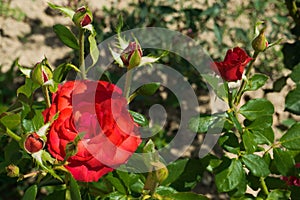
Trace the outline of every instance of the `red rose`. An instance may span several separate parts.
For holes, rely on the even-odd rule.
[[[138,126],[133,121],[127,109],[127,101],[122,95],[122,91],[114,85],[103,81],[69,81],[59,87],[57,92],[53,94],[51,107],[43,112],[45,121],[46,122],[50,121],[55,114],[59,112],[58,118],[52,123],[48,134],[47,147],[52,156],[59,160],[64,160],[66,153],[66,145],[73,141],[79,133],[84,133],[83,137],[77,144],[76,154],[69,157],[65,166],[72,174],[76,180],[87,182],[96,181],[105,174],[113,170],[113,168],[125,163],[137,148],[141,141],[138,135]]]
[[[252,60],[252,58],[248,56],[246,52],[242,49],[236,46],[233,50],[229,49],[226,54],[225,58],[223,62],[216,62],[212,65],[212,69],[221,76],[224,80],[229,82],[234,81],[241,80],[244,70],[245,66]]]

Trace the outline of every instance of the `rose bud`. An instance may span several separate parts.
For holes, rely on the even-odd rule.
[[[28,135],[25,140],[24,144],[24,148],[27,152],[31,154],[34,153],[35,153],[43,149],[45,145],[45,143],[43,139],[36,133],[32,133]]]
[[[131,69],[138,66],[140,64],[142,56],[142,51],[140,45],[135,42],[130,42],[128,46],[123,52],[121,55],[121,58],[125,66]]]
[[[81,28],[90,24],[91,24],[92,20],[93,20],[93,16],[90,10],[84,6],[83,6],[79,8],[78,8],[73,16],[73,21],[77,26]]]
[[[7,173],[7,176],[12,177],[18,177],[19,175],[19,167],[12,164],[9,165],[5,168]]]
[[[257,52],[263,52],[268,46],[268,42],[264,34],[265,28],[263,28],[260,32],[258,36],[252,41],[252,46],[256,53]]]
[[[52,79],[53,73],[52,75],[52,71],[48,63],[46,58],[41,62],[36,64],[31,72],[30,76],[32,81],[33,81],[38,84],[42,86],[44,83],[51,79]]]

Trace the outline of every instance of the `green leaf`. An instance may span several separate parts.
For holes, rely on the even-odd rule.
[[[272,128],[273,127],[264,127],[263,129],[259,130],[252,130],[252,131],[254,135],[254,141],[258,144],[266,144],[271,145],[274,141],[274,132]]]
[[[90,55],[92,59],[92,63],[90,67],[94,66],[98,60],[99,56],[99,51],[95,37],[93,34],[90,34],[88,38],[90,46]]]
[[[300,115],[300,100],[299,102],[300,96],[300,83],[298,83],[295,89],[289,92],[287,96],[286,95],[285,104],[285,110],[286,110],[294,114]]]
[[[276,190],[272,190],[268,195],[266,199],[267,200],[288,200],[290,199],[291,191],[287,190],[286,190],[274,189]]]
[[[133,117],[134,122],[138,124],[143,127],[146,126],[148,126],[149,122],[146,117],[139,113],[129,110],[130,115]]]
[[[208,198],[202,195],[190,192],[179,192],[177,193],[168,195],[170,196],[165,196],[169,198],[166,199],[175,200],[208,200]]]
[[[57,24],[53,26],[54,33],[55,32],[60,40],[67,46],[73,49],[78,50],[79,50],[79,46],[78,41],[74,34],[66,27],[65,26],[60,24]]]
[[[30,78],[30,73],[31,75],[32,68],[29,68],[21,66],[18,62],[18,61],[17,59],[16,63],[19,69],[26,77],[26,78]]]
[[[297,40],[293,43],[287,43],[289,42],[284,43],[282,50],[282,51],[284,58],[283,60],[285,67],[291,70],[297,65],[300,63],[300,58],[299,56],[295,56],[295,52],[300,52],[300,40]]]
[[[43,198],[43,200],[52,200],[56,199],[57,200],[62,199],[66,199],[66,190],[59,190],[55,191]]]
[[[264,85],[268,79],[268,76],[267,76],[263,74],[254,74],[248,81],[248,82],[244,90],[247,91],[254,91],[258,89]]]
[[[290,78],[296,83],[300,83],[300,75],[299,77],[300,71],[300,64],[298,64],[298,65],[294,67],[292,73],[290,74]]]
[[[62,63],[64,64],[60,64],[53,72],[53,80],[58,83],[60,83],[64,81],[66,77],[69,72],[69,71],[74,70],[77,72],[80,72],[80,70],[74,65],[70,63]]]
[[[248,181],[247,179],[246,181],[246,174],[244,173],[241,174],[243,175],[238,187],[237,187],[233,190],[228,192],[228,195],[231,197],[240,197],[245,195],[247,187]]]
[[[127,192],[126,188],[124,186],[120,180],[118,179],[119,178],[113,177],[112,173],[111,173],[107,175],[106,178],[115,188],[116,190],[122,194],[126,194]]]
[[[271,127],[273,123],[273,119],[272,115],[264,115],[266,116],[261,116],[256,119],[253,121],[249,121],[246,123],[245,124],[246,128],[252,131],[262,131],[266,128],[267,128]]]
[[[235,112],[228,112],[230,111],[227,112],[230,119],[239,132],[242,132],[242,127],[238,119],[237,120],[237,116],[233,113]]]
[[[208,170],[206,169],[209,165],[211,160],[218,161],[222,162],[214,156],[209,154],[210,155],[208,155],[201,159],[187,159],[187,162],[183,171],[180,176],[176,180],[172,182],[170,186],[179,191],[191,191],[200,181],[203,174],[203,173]],[[174,170],[169,173],[169,176],[173,177],[173,173],[177,173],[175,167]],[[181,171],[183,166],[178,166],[180,171]],[[170,182],[170,179],[166,178],[166,182]],[[183,163],[179,163],[179,165],[183,165]]]
[[[74,179],[72,175],[70,175],[70,183],[69,187],[70,186],[69,190],[70,190],[71,199],[81,200],[80,189],[78,185],[76,180]]]
[[[36,89],[40,86],[39,85],[33,82],[30,78],[26,78],[25,80],[25,84],[18,88],[17,91],[17,93],[18,97],[20,93],[21,95],[21,93],[25,95],[27,96],[25,97],[29,97],[27,98],[31,97],[31,96],[35,90]]]
[[[160,83],[158,82],[153,82],[151,83],[145,84],[137,89],[135,92],[140,95],[149,96],[153,95],[159,88],[160,87]]]
[[[294,166],[295,164],[294,158],[293,157],[289,151],[283,151],[283,150],[278,148],[274,148],[273,150],[274,158],[274,163],[277,169],[280,173],[281,175],[286,176],[287,176],[293,172],[295,168]]]
[[[18,143],[14,140],[10,142],[5,146],[4,151],[4,155],[5,161],[8,161],[8,163],[13,163],[17,164],[20,161],[22,157],[22,153],[20,151],[20,147]]]
[[[216,185],[218,189],[219,192],[226,192],[230,191],[234,189],[239,185],[241,180],[242,180],[244,171],[242,165],[240,161],[233,159],[235,160],[231,160],[231,162],[230,166],[219,173],[215,176]]]
[[[280,92],[282,89],[286,84],[287,78],[289,77],[282,77],[278,79],[273,83],[273,91],[276,92]]]
[[[269,175],[270,173],[269,167],[268,166],[264,159],[257,155],[253,154],[247,154],[249,155],[244,155],[242,156],[242,160],[243,162],[246,166],[251,172],[254,176],[261,177],[265,177]]]
[[[49,2],[48,3],[49,7],[53,9],[57,10],[63,13],[67,16],[72,19],[75,12],[75,11],[72,10],[72,9],[65,7],[56,5]]]
[[[282,145],[283,146],[288,149],[295,150],[300,150],[300,133],[299,135],[300,127],[300,122],[297,122],[299,123],[295,123],[281,138],[280,141]]]
[[[174,188],[170,187],[163,186],[159,186],[156,190],[155,193],[161,195],[161,196],[165,196],[167,197],[175,193],[177,193],[177,192]]]
[[[240,152],[240,146],[238,137],[232,132],[228,132],[220,137],[219,138],[218,142],[220,146],[224,148],[226,150],[231,153],[236,154],[238,155]]]
[[[258,99],[253,99],[249,101],[241,107],[239,111],[243,116],[252,121],[259,117],[266,115],[272,115],[274,112],[274,107],[272,103],[266,99],[262,98]]]
[[[185,168],[188,161],[188,159],[179,159],[168,165],[167,164],[167,168],[169,172],[169,173],[168,177],[160,184],[166,186],[168,186],[169,185],[179,178],[182,173],[183,173]]]
[[[37,189],[38,189],[37,185],[33,185],[29,187],[26,191],[22,199],[23,200],[32,200],[36,199],[37,193]]]
[[[208,74],[202,74],[201,76],[204,78],[207,83],[211,86],[213,90],[219,98],[223,99],[223,100],[227,99],[227,94],[224,84],[221,79],[215,76]]]
[[[128,199],[127,195],[125,195],[117,191],[113,192],[112,192],[107,195],[104,196],[103,199],[107,199],[108,198],[110,200],[128,200]]]
[[[243,142],[245,148],[247,153],[250,154],[254,152],[255,152],[257,145],[257,144],[254,139],[254,134],[247,130],[245,130],[242,136]]]
[[[206,115],[202,115],[198,117],[193,117],[189,122],[189,128],[194,132],[202,133],[206,133],[209,129],[211,134],[214,132],[213,129],[217,130],[217,133],[221,133],[220,132],[225,124],[226,122],[226,113],[222,113],[220,114]]]
[[[1,115],[2,117],[0,119],[0,123],[2,124],[9,129],[13,129],[17,127],[21,122],[21,118],[19,114],[7,113],[2,113]]]

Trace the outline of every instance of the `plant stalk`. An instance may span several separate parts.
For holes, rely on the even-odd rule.
[[[42,86],[42,91],[45,98],[46,106],[48,108],[50,108],[51,104],[49,93],[49,91],[48,86]]]
[[[79,65],[83,80],[84,79],[88,78],[86,76],[85,62],[84,59],[84,39],[85,39],[84,35],[84,31],[82,28],[79,32]]]
[[[6,128],[6,133],[12,138],[16,141],[19,142],[21,139],[22,138],[15,133],[10,130],[11,129]]]
[[[129,99],[130,90],[131,86],[132,76],[133,71],[131,70],[127,70],[124,89],[124,94],[125,98],[129,101],[127,102],[130,102]]]
[[[260,177],[260,181],[263,192],[267,195],[269,194],[269,192],[263,177]]]

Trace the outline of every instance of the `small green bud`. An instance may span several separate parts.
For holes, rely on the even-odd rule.
[[[128,46],[123,52],[121,55],[121,58],[125,66],[131,69],[138,66],[140,64],[142,56],[142,51],[140,45],[135,42],[130,42]]]
[[[36,64],[31,72],[30,76],[32,80],[33,81],[38,84],[42,86],[44,83],[51,79],[52,79],[53,74],[49,64],[46,58],[42,60],[43,61]]]
[[[5,168],[7,173],[7,176],[12,177],[18,177],[19,175],[19,167],[15,165],[11,164],[9,165]]]
[[[252,41],[252,45],[253,49],[257,52],[263,52],[268,46],[268,42],[264,34],[265,28],[263,28],[260,32],[258,36]]]
[[[92,23],[93,17],[92,13],[87,7],[83,6],[79,8],[78,8],[73,16],[73,18],[72,19],[75,24],[76,25],[81,28],[88,25]]]

